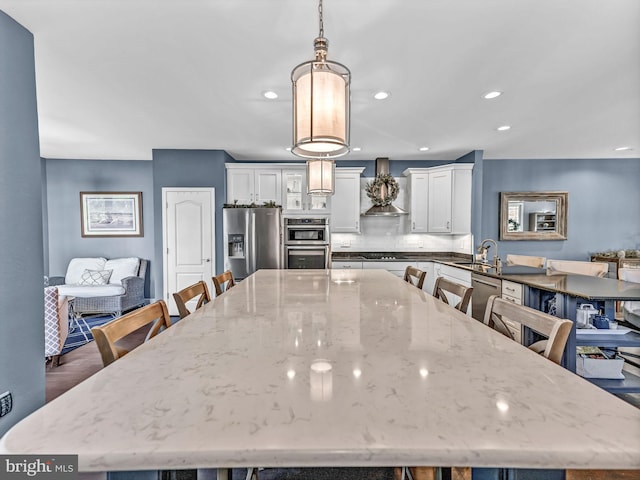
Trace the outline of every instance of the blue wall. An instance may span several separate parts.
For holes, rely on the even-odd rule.
[[[46,193],[49,257],[48,272],[50,276],[64,276],[70,259],[74,257],[94,257],[101,256],[107,258],[130,257],[140,257],[150,260],[147,272],[146,296],[154,296],[154,286],[151,280],[156,269],[161,269],[161,264],[155,262],[150,256],[154,253],[155,240],[154,195],[152,177],[152,161],[136,161],[47,159],[45,163],[46,167]],[[81,238],[80,205],[80,193],[84,191],[102,192],[109,191],[142,191],[144,237],[92,238]]]
[[[43,404],[45,397],[44,369],[43,286],[43,225],[41,164],[39,149],[34,60],[33,35],[0,11],[0,246],[0,312],[0,393],[10,391],[13,397],[13,411],[0,419],[0,437],[14,424]]]
[[[215,187],[215,221],[216,243],[216,273],[221,273],[223,268],[222,231],[222,208],[226,200],[225,186],[226,176],[225,163],[236,161],[224,151],[200,150],[153,150],[153,186],[155,195],[154,214],[156,221],[154,233],[155,239],[155,256],[160,266],[154,273],[154,281],[157,286],[156,295],[161,295],[162,275],[161,262],[163,258],[162,245],[162,187]]]
[[[589,254],[599,251],[640,248],[640,159],[488,160],[483,161],[483,185],[481,237],[499,239],[499,192],[504,191],[568,191],[568,239],[564,241],[499,241],[499,255],[504,259],[507,253],[538,255],[554,259],[589,260]],[[482,239],[476,238],[476,244]]]

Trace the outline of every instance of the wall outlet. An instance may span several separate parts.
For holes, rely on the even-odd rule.
[[[424,243],[421,239],[419,242],[418,240],[418,246],[419,248],[423,248],[424,247]]]
[[[341,245],[343,247],[350,247],[351,245],[351,241],[349,240],[342,240]]]
[[[0,396],[0,417],[7,415],[12,409],[12,396],[10,392],[6,392],[1,395]]]

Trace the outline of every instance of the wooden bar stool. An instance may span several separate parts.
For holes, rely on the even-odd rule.
[[[446,292],[448,292],[460,298],[460,301],[453,307],[465,313],[467,312],[468,307],[473,291],[473,287],[468,287],[457,283],[442,277],[438,277],[435,284],[433,296],[448,304],[451,304]]]
[[[559,318],[525,306],[516,304],[493,294],[488,300],[484,318],[484,323],[508,337],[514,339],[504,320],[506,318],[519,323],[549,338],[534,343],[527,348],[541,354],[546,358],[557,364],[561,362],[564,350],[573,322],[569,320]]]
[[[423,271],[415,267],[407,266],[405,270],[404,276],[404,280],[409,283],[415,286],[419,289],[422,289],[426,276],[426,272]]]
[[[179,312],[179,315],[181,319],[185,317],[191,313],[186,304],[193,300],[197,300],[194,310],[211,301],[209,290],[204,280],[197,283],[187,287],[173,294],[174,299]]]
[[[117,341],[125,337],[146,325],[152,324],[145,340],[146,341],[155,336],[163,330],[171,326],[171,322],[167,307],[163,299],[157,302],[140,308],[100,326],[92,328],[91,331],[99,350],[105,367],[125,355],[130,351],[116,345]]]
[[[214,286],[215,286],[216,296],[220,295],[235,285],[234,277],[231,271],[228,270],[212,278]]]

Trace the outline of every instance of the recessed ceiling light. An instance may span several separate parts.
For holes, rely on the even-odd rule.
[[[498,97],[503,93],[499,91],[492,91],[487,93],[482,97],[485,99],[493,99]]]
[[[360,147],[353,147],[352,150],[354,152],[358,152],[362,150],[362,148]]]
[[[429,147],[425,146],[421,147],[417,150],[422,151],[428,151],[429,149]]]
[[[263,92],[263,96],[268,99],[276,99],[278,98],[278,94],[275,92],[270,90],[268,91]]]
[[[390,94],[389,93],[389,92],[384,91],[380,91],[374,94],[374,98],[378,100],[383,100],[388,98]]]
[[[512,127],[508,125],[498,126],[497,129],[499,131],[505,131],[510,129]]]
[[[632,147],[624,146],[620,147],[618,147],[613,150],[617,151],[626,151],[633,150]]]

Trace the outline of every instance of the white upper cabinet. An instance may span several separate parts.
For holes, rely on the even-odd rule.
[[[282,200],[283,212],[291,214],[316,214],[329,213],[330,200],[331,196],[307,195],[306,166],[282,169],[282,181],[283,185]]]
[[[451,233],[452,213],[451,207],[452,203],[452,186],[451,184],[452,174],[451,170],[442,170],[429,173],[428,210],[428,231],[432,233]]]
[[[414,233],[428,233],[428,198],[429,176],[427,172],[413,172],[408,175],[408,192],[410,199],[409,219],[410,221],[410,231]]]
[[[282,173],[280,168],[256,168],[245,165],[231,165],[227,164],[227,203],[237,203],[243,205],[249,205],[253,203],[260,205],[266,202],[274,202],[279,205],[282,199]]]
[[[331,213],[330,228],[332,233],[360,233],[360,218],[361,178],[364,168],[336,168],[335,175],[335,192],[331,201]]]
[[[409,178],[410,204],[410,231],[416,233],[435,233],[466,234],[471,232],[471,204],[472,164],[453,164],[430,168],[408,169],[403,173]]]

